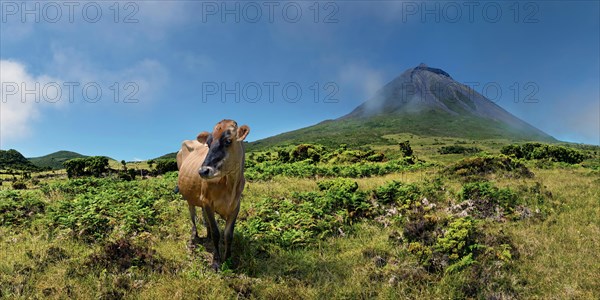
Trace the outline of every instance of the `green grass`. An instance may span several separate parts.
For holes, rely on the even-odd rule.
[[[521,161],[534,175],[518,176],[492,168],[491,174],[475,175],[475,184],[447,172],[448,167],[470,156],[466,154],[439,155],[439,147],[453,145],[480,148],[494,158],[511,140],[471,140],[461,137],[423,137],[408,133],[385,136],[392,141],[409,140],[416,156],[428,164],[418,169],[402,169],[380,176],[340,179],[327,183],[330,178],[276,176],[266,179],[249,181],[244,192],[233,248],[233,260],[217,274],[210,269],[210,243],[204,242],[194,251],[187,249],[190,227],[186,203],[171,192],[176,182],[175,174],[128,182],[107,179],[69,180],[58,170],[59,177],[42,178],[36,186],[27,178],[29,190],[12,192],[8,182],[4,182],[0,191],[0,244],[0,299],[47,298],[53,299],[76,298],[180,299],[185,298],[218,299],[450,299],[472,298],[523,299],[594,299],[600,295],[598,252],[600,248],[600,172],[589,163],[598,159],[596,147],[581,149],[591,156],[580,164],[570,165],[555,162]],[[486,214],[461,215],[460,203],[479,199],[492,208],[500,207],[507,215],[499,218]],[[370,144],[373,149],[392,159],[400,157],[398,145]],[[304,231],[307,238],[298,243],[290,243],[286,232]],[[94,222],[105,224],[101,232],[89,231]],[[262,222],[261,232],[252,231],[251,222]],[[346,218],[324,223],[320,221],[339,216]],[[128,168],[142,167],[141,163],[128,164]],[[74,219],[59,222],[61,216]],[[201,225],[200,236],[207,233]]]

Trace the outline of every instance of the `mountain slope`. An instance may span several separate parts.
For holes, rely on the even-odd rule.
[[[38,167],[34,165],[29,161],[19,152],[13,149],[8,150],[0,150],[0,169],[5,170],[29,170],[33,171],[38,169]]]
[[[41,168],[60,169],[64,168],[63,163],[68,160],[75,158],[82,158],[87,156],[75,152],[67,151],[58,151],[44,156],[38,157],[28,158],[29,161],[35,165]]]
[[[467,86],[455,81],[446,71],[422,65],[409,69],[377,91],[375,95],[348,114],[335,120],[330,120],[311,126],[250,143],[250,149],[257,149],[279,144],[310,142],[332,145],[343,143],[354,145],[360,145],[368,143],[385,144],[390,142],[381,136],[396,133],[411,133],[421,135],[458,137],[474,139],[503,138],[514,140],[556,141],[553,137],[521,120]]]

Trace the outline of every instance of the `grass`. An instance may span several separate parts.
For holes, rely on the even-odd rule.
[[[418,225],[421,203],[398,215],[392,212],[394,205],[382,206],[380,215],[357,218],[343,231],[298,247],[287,247],[255,239],[241,230],[245,220],[241,220],[235,233],[232,263],[216,273],[210,269],[209,243],[205,241],[195,251],[187,248],[190,228],[186,203],[169,193],[176,180],[171,176],[135,181],[140,191],[157,194],[156,217],[159,221],[148,229],[124,235],[130,245],[119,242],[120,233],[114,233],[105,241],[92,242],[74,238],[72,231],[49,228],[44,214],[36,215],[28,222],[14,226],[0,226],[0,298],[13,299],[37,298],[168,299],[200,298],[206,299],[420,299],[476,298],[519,299],[596,299],[600,294],[600,267],[598,253],[600,246],[600,173],[592,167],[555,163],[540,165],[532,160],[524,164],[534,173],[534,177],[510,177],[500,173],[487,178],[499,189],[509,188],[519,196],[519,202],[534,210],[538,207],[545,210],[546,214],[518,220],[476,220],[474,260],[446,271],[428,271],[410,247],[405,234],[409,220]],[[461,179],[444,173],[445,167],[469,156],[461,154],[439,155],[439,146],[456,144],[477,147],[492,155],[498,154],[501,147],[512,142],[508,140],[487,140],[475,142],[462,138],[423,137],[407,134],[388,136],[397,141],[410,140],[416,156],[434,164],[425,168],[351,180],[356,181],[360,191],[370,191],[394,181],[422,186],[438,177],[442,184],[437,197],[427,199],[437,206],[424,214],[433,219],[442,231],[430,234],[443,234],[456,219],[448,209],[461,201],[460,192],[466,183]],[[242,201],[241,214],[250,214],[255,204],[265,198],[288,199],[299,193],[316,192],[319,179],[276,176],[270,180],[248,182]],[[49,209],[71,196],[59,191],[43,194],[41,185],[29,185],[34,191],[16,192],[37,194]],[[138,260],[130,268],[118,269],[121,257],[106,251],[116,243]],[[374,145],[373,150],[386,152],[386,157],[394,157],[400,149],[393,145]],[[41,178],[41,184],[53,185],[69,183],[62,172],[62,177]],[[204,227],[200,226],[200,237],[207,235]],[[2,189],[10,189],[9,182],[3,182]]]
[[[557,194],[563,206],[559,212],[551,216],[543,223],[529,222],[518,224],[510,229],[511,234],[515,237],[523,262],[518,271],[522,274],[527,276],[531,289],[527,293],[529,297],[571,299],[590,299],[597,298],[600,294],[600,263],[598,263],[600,244],[600,177],[580,169],[567,171],[558,169],[552,170],[536,170],[537,179],[547,184],[550,190]]]

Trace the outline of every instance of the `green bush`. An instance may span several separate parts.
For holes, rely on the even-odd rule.
[[[408,140],[400,143],[399,144],[400,150],[404,157],[405,156],[411,156],[413,155],[413,151],[410,145],[410,143]]]
[[[85,176],[91,176],[100,177],[108,171],[109,162],[108,164],[108,158],[104,156],[91,156],[93,157],[78,158],[72,159],[64,162],[63,164],[65,167],[69,178],[73,178]]]
[[[539,143],[527,143],[522,145],[518,145],[514,144],[505,146],[501,149],[501,153],[519,158],[530,160],[535,159],[539,160],[544,159],[557,162],[562,162],[572,164],[577,164],[582,162],[587,157],[581,151],[563,146],[543,144]]]
[[[80,177],[85,175],[85,158],[76,158],[63,162],[64,167],[65,166],[67,174],[69,178],[73,178]]]
[[[88,242],[93,242],[106,239],[110,234],[114,233],[121,236],[125,236],[149,230],[153,225],[157,224],[159,212],[155,206],[156,201],[170,191],[167,185],[156,188],[143,186],[137,182],[118,181],[107,179],[84,179],[72,180],[65,184],[60,184],[49,187],[49,190],[61,191],[66,197],[60,200],[49,209],[49,225],[57,230],[70,229],[74,236]]]
[[[289,153],[289,162],[298,162],[308,160],[312,162],[316,163],[320,161],[321,157],[325,150],[323,146],[319,145],[307,144],[301,144],[292,149]]]
[[[255,240],[277,244],[283,247],[295,247],[309,244],[315,239],[335,234],[340,230],[349,230],[352,221],[367,214],[371,207],[367,193],[359,190],[356,182],[346,179],[336,179],[334,180],[318,182],[319,192],[294,193],[291,198],[278,199],[266,198],[252,204],[247,217],[241,218],[239,227],[241,232]]]
[[[318,176],[321,177],[341,177],[354,178],[375,176],[379,176],[391,173],[418,168],[427,165],[421,162],[417,162],[411,157],[401,159],[391,160],[383,163],[371,162],[365,162],[353,164],[344,164],[340,165],[328,164],[315,164],[309,161],[305,161],[290,163],[281,163],[277,161],[268,161],[253,163],[247,163],[245,173],[246,179],[251,180],[268,180],[279,175],[290,177],[309,178]]]
[[[434,247],[435,250],[447,255],[451,263],[456,262],[460,259],[466,256],[471,256],[472,248],[469,248],[474,244],[475,222],[473,219],[467,217],[465,218],[458,218],[449,223],[443,235],[438,238]]]
[[[16,226],[27,224],[32,220],[45,212],[46,208],[46,203],[39,199],[39,197],[35,194],[30,192],[0,191],[0,226],[7,226],[11,225]]]
[[[459,199],[464,201],[471,200],[477,209],[476,216],[485,217],[491,216],[497,212],[497,207],[503,208],[503,214],[510,215],[514,214],[517,205],[520,204],[519,198],[517,194],[509,188],[499,189],[489,182],[474,182],[465,184],[459,193]]]
[[[464,177],[468,179],[474,177],[477,179],[480,177],[495,173],[503,173],[506,175],[516,177],[526,177],[528,178],[533,177],[533,173],[522,163],[507,156],[503,155],[491,156],[493,155],[482,155],[463,159],[446,168],[445,173],[452,175]]]
[[[155,167],[155,171],[157,175],[165,174],[165,173],[169,172],[178,171],[176,159],[159,159],[155,161],[156,166]]]
[[[457,145],[454,145],[450,146],[444,146],[437,150],[441,154],[472,154],[477,153],[481,151],[481,149],[476,147],[468,147]]]
[[[394,203],[399,205],[401,207],[407,209],[414,203],[421,200],[422,196],[421,191],[417,185],[413,184],[404,184],[400,182],[396,181],[392,181],[375,189],[374,193],[375,197],[379,203],[386,204]]]
[[[21,180],[17,180],[12,183],[12,188],[15,190],[22,190],[27,189],[27,185],[26,185],[25,181]]]

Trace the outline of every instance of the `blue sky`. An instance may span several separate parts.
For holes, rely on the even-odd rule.
[[[0,8],[0,79],[2,85],[0,149],[18,149],[26,156],[38,156],[65,149],[89,155],[105,155],[121,160],[147,159],[178,150],[181,140],[194,138],[198,132],[209,129],[222,118],[230,118],[251,127],[250,141],[342,116],[364,101],[380,87],[404,71],[422,62],[447,71],[456,81],[466,82],[510,112],[561,140],[600,145],[600,31],[600,9],[597,1],[487,2],[354,1],[348,2],[235,2],[154,1],[142,2],[38,2],[2,1]]]

